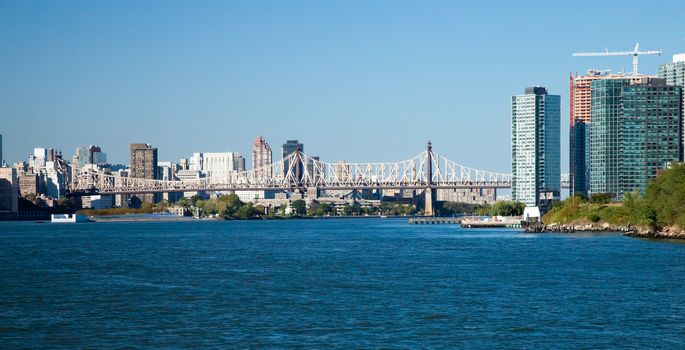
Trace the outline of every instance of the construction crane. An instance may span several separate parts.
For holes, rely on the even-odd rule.
[[[633,51],[609,52],[607,48],[605,52],[581,53],[573,53],[572,56],[580,57],[597,56],[633,56],[633,70],[632,74],[637,76],[638,72],[638,55],[662,55],[662,50],[639,51],[639,43],[637,43]]]

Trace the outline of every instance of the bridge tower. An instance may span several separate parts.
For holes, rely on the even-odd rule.
[[[432,142],[428,141],[427,148],[427,186],[424,193],[425,200],[424,215],[427,216],[434,216],[435,214],[434,207],[435,209],[435,198],[437,195],[435,185],[433,181],[433,171],[432,167],[433,163]]]
[[[303,178],[304,164],[301,148],[298,144],[296,151],[296,156],[294,161],[295,165],[295,182],[294,186],[296,191],[297,192],[303,195],[305,191],[303,187],[302,178]]]

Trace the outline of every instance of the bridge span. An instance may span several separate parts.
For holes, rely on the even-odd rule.
[[[220,177],[210,177],[188,180],[158,180],[123,177],[85,170],[78,175],[71,193],[76,196],[94,193],[105,195],[208,191],[274,190],[281,191],[306,191],[309,187],[325,190],[402,189],[414,189],[427,190],[427,195],[438,189],[495,188],[500,189],[511,188],[512,182],[510,174],[480,170],[456,163],[433,151],[430,141],[426,150],[409,159],[397,162],[357,163],[347,163],[343,161],[332,163],[323,162],[298,151],[266,167],[239,172]],[[568,175],[562,175],[562,187],[568,188]]]

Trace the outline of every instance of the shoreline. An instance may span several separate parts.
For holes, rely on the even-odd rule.
[[[117,216],[87,216],[91,222],[190,222],[213,221],[266,221],[289,220],[319,220],[342,219],[389,219],[408,218],[412,216],[389,216],[385,217],[377,216],[326,216],[314,217],[304,216],[282,217],[264,217],[249,219],[233,219],[211,218],[180,217],[176,216],[153,214],[129,214]],[[137,215],[145,215],[145,217],[137,217]],[[156,218],[154,215],[160,215]]]
[[[606,223],[584,224],[541,224],[537,224],[529,225],[524,228],[524,233],[564,233],[587,232],[618,232],[627,237],[655,239],[666,239],[685,240],[685,232],[674,228],[666,228],[656,231],[652,229],[647,229],[632,225],[615,225]]]

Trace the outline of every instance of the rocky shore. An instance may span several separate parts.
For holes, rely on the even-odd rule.
[[[614,225],[606,223],[580,224],[559,224],[555,223],[549,224],[536,223],[525,226],[523,230],[527,233],[548,233],[546,232],[561,233],[588,232],[621,232],[626,236],[642,238],[675,239],[685,239],[685,231],[676,227],[668,227],[657,230],[649,228],[640,227],[633,225]]]

